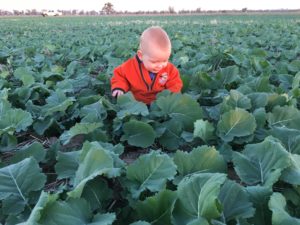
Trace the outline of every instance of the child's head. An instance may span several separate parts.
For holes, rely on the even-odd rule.
[[[147,70],[154,73],[158,73],[162,69],[167,66],[168,61],[171,53],[171,42],[166,32],[160,27],[155,26],[147,29],[143,32],[140,38],[140,44],[139,49],[137,53],[139,58],[142,60],[144,65]]]

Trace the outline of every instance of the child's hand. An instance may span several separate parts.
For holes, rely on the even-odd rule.
[[[125,93],[121,90],[115,90],[112,92],[112,96],[115,97],[119,97],[119,96],[124,94]]]

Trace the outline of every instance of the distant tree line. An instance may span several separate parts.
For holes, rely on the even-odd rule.
[[[124,11],[116,11],[112,3],[108,2],[104,4],[101,10],[93,10],[89,11],[79,10],[57,10],[63,14],[61,15],[70,16],[76,16],[74,15],[83,16],[88,16],[111,15],[161,15],[184,14],[212,14],[217,13],[217,14],[221,13],[223,14],[228,13],[228,14],[232,13],[263,12],[261,13],[268,12],[300,12],[300,9],[294,10],[287,10],[283,9],[273,10],[249,10],[246,8],[239,10],[202,10],[201,8],[197,8],[194,10],[179,10],[177,13],[171,5],[167,10],[163,10],[157,11],[159,10],[149,11],[138,11],[134,12]],[[37,16],[42,14],[42,12],[35,9],[20,10],[16,10],[10,11],[0,9],[0,16]]]

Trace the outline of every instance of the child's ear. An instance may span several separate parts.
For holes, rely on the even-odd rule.
[[[141,50],[140,49],[137,51],[137,55],[142,62],[142,57],[143,55]]]

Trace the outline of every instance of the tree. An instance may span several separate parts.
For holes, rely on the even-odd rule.
[[[20,11],[16,10],[13,10],[13,14],[16,15],[20,15],[21,14]]]
[[[36,9],[32,9],[31,11],[31,15],[38,15],[38,13]]]
[[[169,5],[168,11],[170,14],[174,14],[175,12],[174,7],[170,6]]]
[[[197,13],[201,13],[201,8],[196,8],[195,12]]]
[[[105,3],[102,9],[103,12],[104,10],[105,14],[110,14],[114,13],[115,9],[114,11],[113,4],[109,2],[108,2],[106,3]]]
[[[76,15],[77,14],[77,10],[72,10],[72,15]]]

